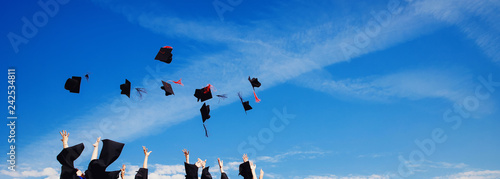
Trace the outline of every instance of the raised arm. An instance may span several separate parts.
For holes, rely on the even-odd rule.
[[[148,159],[149,156],[152,151],[149,151],[148,153],[148,149],[144,146],[143,145],[143,149],[145,156],[143,166],[143,168],[147,169],[147,165]]]
[[[186,159],[186,163],[189,164],[189,151],[186,149],[184,149],[182,150],[184,154]]]
[[[259,179],[263,179],[264,173],[264,172],[261,168],[260,173]]]
[[[248,161],[248,157],[247,154],[243,154],[243,158],[242,156],[243,160],[243,162],[247,162]]]
[[[218,162],[221,174],[224,173],[223,166],[223,162],[224,161],[220,160],[220,158],[218,158]]]
[[[98,147],[101,137],[98,137],[96,141],[93,145],[94,149],[92,155],[91,160],[93,160],[97,159],[98,149]]]
[[[202,167],[200,168],[204,169],[206,165],[206,160],[204,161],[199,158],[198,159],[198,160],[195,165],[199,168]]]
[[[250,166],[253,178],[253,179],[257,179],[256,172],[255,171],[256,167],[255,163],[254,165],[252,161],[250,161]]]
[[[121,172],[121,178],[124,179],[125,179],[124,175],[125,177],[125,172],[126,166],[127,165],[123,164],[121,170],[120,168]]]
[[[69,133],[67,131],[63,130],[60,132],[60,134],[62,137],[61,141],[63,142],[63,148],[68,148],[68,143]]]

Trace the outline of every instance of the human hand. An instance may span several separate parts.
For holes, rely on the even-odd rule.
[[[96,141],[93,145],[94,147],[98,147],[101,137],[98,137]]]
[[[148,149],[144,146],[143,145],[143,150],[146,157],[148,157],[152,151],[149,151],[148,153]]]
[[[67,141],[68,143],[69,133],[67,131],[63,130],[60,132],[60,134],[62,137],[61,141],[63,142],[63,147],[66,148],[68,147]]]
[[[247,162],[248,161],[248,157],[247,154],[243,154],[243,158],[242,156],[244,162]]]

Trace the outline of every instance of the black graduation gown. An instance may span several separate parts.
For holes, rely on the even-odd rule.
[[[239,175],[243,176],[244,178],[245,179],[252,179],[253,177],[250,166],[250,164],[247,160],[247,162],[245,162],[241,164],[240,163],[239,170]]]
[[[184,165],[185,163],[185,170],[186,172],[185,179],[198,179],[198,168],[197,166],[193,164],[189,164],[185,162]]]
[[[228,179],[228,175],[227,177],[226,173],[221,173],[221,179]]]
[[[84,145],[85,144],[81,143],[71,147],[65,148],[57,155],[57,159],[60,163],[62,165],[61,170],[60,179],[79,179],[79,178],[76,174],[77,169],[75,168],[74,167],[74,162],[81,154],[84,149]]]
[[[85,172],[86,179],[114,179],[119,178],[120,170],[108,172],[106,172],[106,168],[116,160],[120,155],[125,144],[113,141],[108,139],[103,139],[103,147],[100,154],[99,159],[95,159],[90,162],[88,168]]]
[[[209,172],[209,167],[207,167],[203,169],[202,172],[201,179],[212,179],[212,177],[210,173]]]
[[[138,172],[137,170],[137,174],[135,175],[135,179],[148,179],[148,169],[146,168],[140,168]]]

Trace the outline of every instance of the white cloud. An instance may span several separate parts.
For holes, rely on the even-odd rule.
[[[369,175],[359,175],[349,174],[351,175],[343,176],[330,175],[320,176],[312,175],[305,178],[306,179],[388,179],[391,177],[384,175],[379,175],[375,174]]]
[[[323,156],[325,154],[330,152],[320,151],[291,151],[285,153],[279,154],[272,156],[258,156],[256,159],[257,163],[259,161],[265,162],[274,163],[282,162],[282,160],[288,157],[294,157],[294,159],[313,159],[319,156]]]
[[[306,86],[315,90],[339,96],[346,96],[369,100],[376,100],[385,101],[394,98],[405,98],[415,100],[426,98],[442,98],[447,99],[453,102],[457,101],[462,98],[467,91],[463,89],[470,88],[471,80],[471,76],[466,74],[466,70],[450,70],[447,72],[440,70],[428,69],[422,70],[412,70],[380,76],[373,76],[354,79],[346,78],[348,79],[335,80],[329,79],[329,75],[322,71],[314,73],[309,73],[297,79],[300,86]]]
[[[58,179],[60,176],[59,172],[55,169],[50,167],[48,167],[41,170],[32,170],[28,169],[23,171],[14,171],[0,170],[0,174],[11,177],[16,178],[30,178],[37,177],[35,178],[54,179]]]
[[[481,170],[479,171],[471,171],[463,172],[446,176],[434,177],[434,179],[496,179],[500,178],[500,170]]]

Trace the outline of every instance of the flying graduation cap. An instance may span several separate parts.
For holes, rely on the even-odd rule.
[[[223,94],[221,95],[217,95],[215,96],[219,97],[219,102],[217,103],[220,103],[220,99],[224,99],[223,100],[227,98],[227,94]]]
[[[173,95],[174,93],[171,85],[168,83],[164,81],[162,81],[163,86],[161,86],[161,90],[162,88],[165,92],[165,96]]]
[[[85,77],[85,78],[88,83],[90,72],[89,72],[87,73],[86,73],[84,77]]]
[[[130,98],[131,85],[130,81],[129,81],[126,79],[125,83],[120,85],[121,93],[121,94],[125,94],[126,95]]]
[[[210,105],[206,105],[206,103],[204,103],[202,107],[200,109],[201,114],[203,122],[203,126],[205,130],[206,137],[208,137],[208,132],[204,123],[207,120],[212,116],[209,115],[210,111]]]
[[[209,84],[207,86],[201,89],[196,89],[194,95],[197,99],[197,101],[199,101],[203,102],[207,100],[212,98],[211,88],[213,88],[213,86]]]
[[[70,91],[72,93],[79,93],[80,91],[81,77],[76,76],[72,76],[72,78],[68,78],[65,84],[65,89]]]
[[[164,62],[168,64],[170,64],[172,60],[172,56],[173,56],[171,52],[172,52],[173,48],[170,46],[164,46],[163,48],[162,46],[155,58],[155,60],[158,60]]]
[[[258,104],[261,100],[257,97],[255,90],[256,86],[258,89],[261,85],[261,84],[258,80],[257,78],[251,78],[249,75],[248,79],[251,84],[253,88],[253,93],[256,101]]]
[[[243,99],[240,92],[238,92],[238,95],[242,104],[244,108],[246,114],[246,111],[250,110],[253,108],[249,105],[249,101],[243,101]]]

